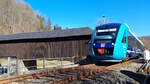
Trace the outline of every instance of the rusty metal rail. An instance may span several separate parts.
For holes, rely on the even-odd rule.
[[[8,78],[0,79],[0,84],[4,84],[16,82],[20,84],[23,83],[21,84],[28,83],[33,83],[31,82],[36,83],[36,82],[40,83],[38,82],[49,84],[61,84],[68,83],[74,80],[78,80],[84,78],[88,78],[93,76],[97,74],[103,73],[113,70],[118,69],[129,64],[131,62],[129,61],[121,63],[120,63],[109,66],[105,67],[107,66],[97,66],[94,64],[92,64],[80,66],[68,68],[53,69],[41,70],[37,72],[30,74],[23,75],[19,76],[10,77]]]
[[[47,81],[45,81],[51,84],[52,83],[56,84],[65,83],[70,81],[79,79],[84,78],[86,78],[94,75],[98,73],[102,73],[107,71],[103,68],[105,67],[97,67],[96,65],[92,64],[89,65],[79,66],[75,67],[67,68],[52,70],[43,70],[35,73],[29,74],[18,76],[11,77],[2,79],[0,79],[0,84],[7,83],[18,82],[22,83],[20,82],[27,82],[31,81],[32,83],[32,80],[36,80],[36,79],[40,80],[45,78],[46,79],[47,77]]]

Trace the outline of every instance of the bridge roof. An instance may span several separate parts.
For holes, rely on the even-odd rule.
[[[43,39],[58,38],[67,37],[80,36],[91,35],[92,33],[92,29],[88,27],[83,27],[79,28],[75,28],[71,29],[59,30],[48,31],[40,32],[36,32],[22,33],[17,34],[5,35],[0,35],[0,42],[4,42],[5,44],[5,42],[14,41],[29,40],[39,39]]]

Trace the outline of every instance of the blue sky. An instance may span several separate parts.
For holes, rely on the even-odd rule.
[[[53,25],[58,24],[64,28],[69,27],[69,28],[73,28],[87,26],[92,27],[90,28],[94,29],[98,20],[98,18],[103,19],[101,18],[104,14],[107,18],[108,22],[115,22],[126,23],[131,27],[132,31],[136,33],[136,35],[141,36],[146,35],[150,35],[150,11],[150,0],[25,0],[25,2],[29,4],[34,10],[34,11],[39,13],[43,15],[46,19],[51,18],[52,23]]]

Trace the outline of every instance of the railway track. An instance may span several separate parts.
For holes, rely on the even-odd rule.
[[[104,73],[117,69],[118,69],[127,65],[132,61],[126,61],[128,62],[124,62],[108,66],[97,66],[94,64],[85,65],[68,68],[64,68],[54,69],[41,70],[37,72],[30,74],[23,75],[19,76],[10,77],[8,78],[0,79],[0,84],[9,84],[7,83],[11,84],[13,83],[13,84],[17,83],[22,84],[33,84],[37,83],[52,84],[65,84],[75,80],[78,80],[84,78],[89,78],[97,74]]]

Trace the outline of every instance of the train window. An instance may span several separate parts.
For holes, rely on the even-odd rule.
[[[135,39],[133,35],[129,32],[128,35],[128,47],[134,48],[135,46]]]
[[[126,43],[126,31],[125,31],[123,36],[122,43]]]
[[[103,29],[97,30],[96,35],[97,36],[101,39],[115,39],[116,35],[116,33],[117,29],[115,28],[109,28],[107,29]]]
[[[116,28],[108,28],[104,29],[97,29],[95,38],[102,42],[114,42],[115,44],[115,40],[117,35],[118,29]]]
[[[97,33],[97,36],[99,36],[99,38],[104,39],[114,39],[115,38],[115,34],[117,33],[113,32],[105,32],[103,33]]]

